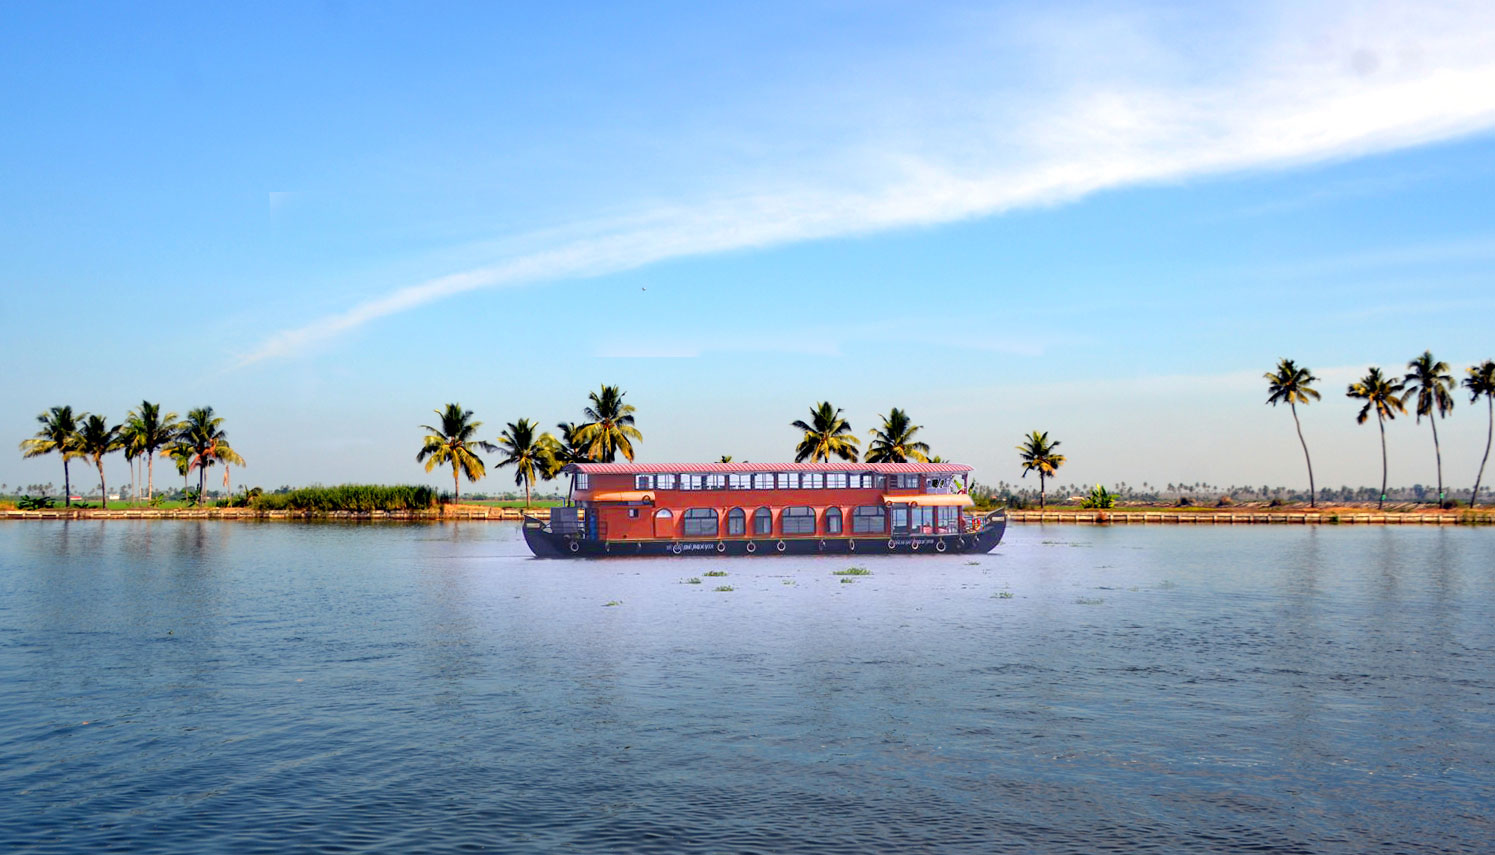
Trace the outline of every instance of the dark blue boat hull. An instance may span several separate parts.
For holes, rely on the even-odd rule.
[[[891,536],[819,536],[668,540],[664,539],[604,540],[584,537],[581,533],[563,534],[551,532],[542,521],[525,517],[523,531],[527,546],[539,558],[589,558],[643,556],[691,556],[700,557],[802,555],[859,555],[988,553],[999,543],[1005,531],[1006,515],[999,512],[987,516],[981,530],[959,534],[903,534]]]

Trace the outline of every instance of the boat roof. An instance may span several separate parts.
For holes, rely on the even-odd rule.
[[[917,462],[897,463],[837,462],[793,463],[767,463],[741,462],[719,463],[575,463],[565,466],[563,472],[597,475],[622,475],[668,473],[692,473],[847,472],[889,474],[963,474],[971,471],[971,467],[962,464]]]

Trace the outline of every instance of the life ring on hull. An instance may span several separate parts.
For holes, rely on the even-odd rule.
[[[896,547],[894,540],[888,539],[887,546],[889,551],[894,551]]]
[[[776,545],[776,550],[782,554],[786,549],[786,544],[783,540],[779,540]]]
[[[913,540],[910,544],[911,551],[917,551],[919,548],[919,543],[917,540]]]
[[[726,550],[726,546],[724,542],[718,541],[716,545],[716,551],[719,553],[724,553]]]
[[[682,551],[682,546],[680,543],[676,542],[671,545],[671,552],[675,555],[680,555]]]
[[[819,551],[823,552],[827,549],[827,544],[825,540],[820,540],[818,545]]]
[[[571,540],[568,546],[569,550],[573,553],[579,552],[580,548],[579,542],[575,540]]]
[[[752,554],[756,552],[757,548],[756,543],[750,541],[747,543],[745,548],[747,553]]]
[[[856,544],[855,540],[848,540],[848,552],[856,552]]]
[[[943,553],[947,551],[947,546],[944,540],[940,540],[936,542],[935,548],[937,552]]]

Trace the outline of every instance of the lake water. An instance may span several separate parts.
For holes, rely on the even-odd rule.
[[[835,576],[847,559],[632,559],[580,562],[530,560],[515,524],[376,525],[75,521],[0,524],[0,847],[5,852],[988,852],[1491,852],[1495,828],[1495,529],[1299,527],[1013,527],[993,555],[859,558],[870,576]]]

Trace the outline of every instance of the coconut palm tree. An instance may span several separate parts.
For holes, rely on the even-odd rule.
[[[228,484],[227,465],[245,465],[243,459],[229,445],[226,434],[221,427],[224,418],[215,416],[213,408],[209,406],[190,410],[181,426],[180,438],[190,451],[189,470],[196,469],[199,475],[198,497],[200,502],[205,498],[205,476],[207,468],[220,462],[225,465],[225,488]]]
[[[70,507],[71,499],[69,461],[84,456],[78,449],[79,424],[88,414],[81,412],[74,414],[70,406],[55,406],[37,416],[37,420],[42,426],[34,437],[23,441],[20,446],[24,458],[32,458],[55,452],[60,454],[64,464],[65,504]]]
[[[1269,384],[1269,396],[1266,402],[1274,406],[1281,402],[1287,402],[1290,406],[1299,438],[1304,451],[1310,483],[1310,507],[1316,507],[1316,492],[1311,462],[1296,411],[1296,403],[1309,404],[1313,401],[1321,399],[1321,394],[1310,385],[1318,380],[1307,367],[1297,367],[1292,359],[1280,359],[1277,370],[1263,375]]]
[[[102,460],[104,456],[122,448],[121,429],[119,425],[109,426],[102,416],[90,413],[84,421],[78,434],[78,449],[82,456],[90,458],[96,466],[100,478],[101,492],[101,507],[107,508],[108,496]]]
[[[454,484],[454,501],[459,500],[458,483],[459,472],[467,477],[470,482],[475,482],[485,474],[485,465],[474,449],[492,453],[499,449],[494,444],[473,438],[483,423],[472,421],[473,411],[463,409],[458,403],[450,403],[442,410],[433,411],[440,417],[441,428],[424,425],[420,426],[428,432],[416,459],[426,463],[425,470],[429,473],[438,465],[451,464]]]
[[[153,460],[159,451],[167,447],[183,428],[175,412],[162,413],[160,404],[142,401],[139,407],[130,411],[128,415],[125,430],[130,442],[144,458],[147,474],[147,499],[153,498]]]
[[[1425,415],[1429,417],[1434,439],[1437,468],[1438,501],[1441,505],[1445,497],[1441,473],[1441,452],[1436,427],[1437,418],[1446,416],[1455,407],[1452,392],[1457,386],[1450,373],[1447,363],[1435,360],[1429,350],[1422,355],[1408,363],[1409,372],[1404,377],[1408,396],[1415,392],[1417,396],[1416,406],[1417,422]]]
[[[1463,385],[1471,393],[1471,404],[1475,404],[1481,395],[1486,398],[1490,416],[1487,432],[1487,446],[1478,472],[1470,499],[1470,508],[1474,507],[1477,501],[1482,475],[1491,450],[1491,441],[1495,439],[1495,361],[1487,360],[1478,365],[1469,367]]]
[[[728,463],[732,462],[733,456],[731,455],[721,455],[719,462],[722,463]]]
[[[561,438],[555,440],[550,457],[545,464],[545,478],[550,479],[557,477],[565,466],[574,463],[588,462],[590,459],[577,436],[580,427],[570,422],[561,422],[556,425],[561,434]]]
[[[498,437],[498,447],[508,455],[496,465],[500,467],[511,465],[516,467],[515,483],[525,488],[525,508],[530,507],[530,489],[537,476],[549,480],[554,463],[554,450],[560,445],[550,433],[535,434],[536,424],[522,417],[517,422],[508,424],[506,430]]]
[[[842,410],[827,402],[822,402],[811,408],[812,421],[796,420],[790,426],[803,432],[803,436],[796,448],[796,462],[813,461],[828,461],[832,455],[848,461],[857,462],[859,454],[859,442],[847,420],[841,418]]]
[[[189,485],[188,477],[192,469],[193,450],[186,440],[179,437],[173,441],[159,452],[159,455],[171,459],[177,471],[184,479],[183,496],[188,495]],[[201,498],[200,493],[198,497],[199,503]]]
[[[621,452],[628,461],[634,460],[633,441],[642,441],[642,434],[635,426],[634,407],[623,403],[623,397],[627,394],[616,386],[602,385],[600,392],[589,393],[591,405],[584,409],[584,416],[590,420],[576,429],[576,438],[585,450],[589,459],[600,462],[613,462],[617,454]]]
[[[140,452],[137,436],[132,422],[128,419],[120,427],[120,448],[124,456],[129,468],[131,490],[130,491],[132,497],[138,495],[136,471]]]
[[[1366,402],[1357,416],[1357,424],[1364,424],[1374,409],[1380,427],[1383,463],[1383,478],[1378,509],[1384,508],[1387,476],[1387,462],[1384,425],[1387,420],[1394,420],[1396,411],[1406,414],[1402,393],[1404,388],[1403,382],[1383,375],[1379,367],[1372,366],[1365,377],[1348,387],[1347,397],[1363,400]]]
[[[913,425],[906,412],[894,407],[887,416],[880,416],[883,423],[881,428],[870,431],[872,441],[869,445],[865,459],[869,463],[924,461],[928,460],[929,445],[912,439],[922,426]]]
[[[1055,475],[1058,468],[1066,462],[1066,456],[1054,453],[1054,449],[1061,445],[1060,441],[1049,441],[1047,432],[1041,432],[1034,430],[1017,449],[1020,453],[1021,463],[1023,470],[1023,479],[1031,471],[1036,471],[1040,479],[1040,509],[1044,508],[1046,503],[1045,492],[1045,479]]]

